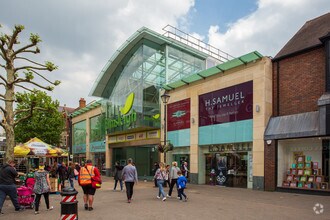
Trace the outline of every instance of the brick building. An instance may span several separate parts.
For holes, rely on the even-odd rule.
[[[330,167],[329,163],[330,107],[330,77],[329,58],[330,48],[329,44],[330,34],[330,13],[306,22],[302,27],[288,42],[273,59],[273,115],[269,122],[264,135],[265,141],[265,190],[274,190],[297,191],[319,193],[329,193],[329,171]]]

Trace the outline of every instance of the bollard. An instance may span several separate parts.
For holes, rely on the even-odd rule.
[[[78,210],[77,205],[78,201],[76,199],[76,195],[79,193],[73,188],[69,187],[65,187],[64,189],[63,187],[61,194],[62,198],[60,203],[61,205],[61,215],[60,220],[78,220]]]

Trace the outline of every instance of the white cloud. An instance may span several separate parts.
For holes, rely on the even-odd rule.
[[[259,0],[257,10],[251,14],[229,25],[225,33],[220,33],[218,25],[210,26],[208,35],[210,44],[234,56],[240,56],[246,53],[256,50],[264,55],[271,56],[275,56],[279,51],[301,27],[305,22],[326,13],[330,11],[330,5],[328,0],[316,0],[312,1],[308,0],[292,0],[288,1],[278,0]]]
[[[59,66],[59,70],[49,73],[45,73],[46,76],[53,80],[57,79],[63,82],[50,93],[52,97],[59,100],[61,105],[65,104],[70,107],[78,107],[78,101],[82,96],[88,102],[98,98],[88,96],[94,82],[104,66],[120,45],[124,43],[127,38],[140,28],[144,26],[161,33],[164,26],[168,24],[176,26],[180,23],[184,22],[184,18],[194,5],[194,0],[166,0],[162,1],[146,0],[126,0],[116,1],[100,0],[96,1],[82,0],[73,0],[69,1],[63,0],[52,1],[36,0],[26,0],[24,1],[14,0],[2,2],[1,8],[7,8],[0,13],[0,23],[11,29],[16,24],[23,24],[26,29],[23,35],[27,39],[30,33],[38,33],[41,37],[43,41],[41,44],[41,54],[35,59],[38,61],[50,60]]]

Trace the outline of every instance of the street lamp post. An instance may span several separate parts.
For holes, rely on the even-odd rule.
[[[167,104],[169,100],[170,96],[171,95],[168,95],[165,91],[163,95],[161,95],[161,99],[164,105],[164,142],[163,149],[165,149],[165,147],[167,143],[166,135],[167,133],[167,127],[166,129],[167,121]],[[166,152],[164,151],[164,163],[166,163]]]

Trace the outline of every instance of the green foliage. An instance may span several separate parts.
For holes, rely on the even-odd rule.
[[[40,42],[42,41],[39,35],[37,34],[35,34],[31,33],[30,35],[30,39],[31,43],[35,44],[35,45]]]
[[[52,71],[58,69],[58,66],[57,66],[51,62],[50,61],[46,61],[45,64],[46,67],[48,71]]]
[[[33,93],[16,93],[16,99],[21,101],[17,106],[16,110],[25,109],[29,109],[32,105],[36,107],[42,108],[45,110],[34,110],[32,117],[19,123],[15,128],[15,136],[16,142],[20,142],[24,143],[34,137],[37,137],[47,143],[54,145],[58,145],[61,140],[61,134],[64,129],[64,120],[61,112],[58,112],[59,103],[58,100],[54,101],[44,92],[37,90]],[[25,116],[30,112],[28,112],[17,114],[16,120]]]

